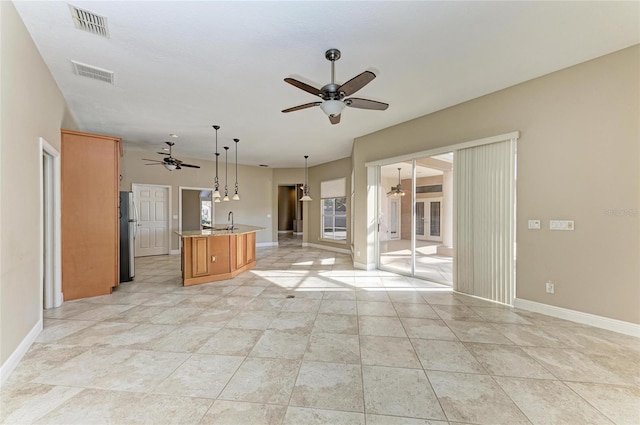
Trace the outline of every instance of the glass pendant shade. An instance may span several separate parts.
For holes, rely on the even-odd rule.
[[[335,116],[340,115],[342,111],[345,107],[345,103],[343,101],[335,100],[327,100],[320,104],[320,108],[324,111],[327,116]]]
[[[217,196],[214,200],[214,203],[220,203],[221,201],[221,199],[219,195],[218,198]]]
[[[238,194],[237,193],[233,195],[232,200],[236,201],[240,200],[240,198]]]
[[[177,167],[175,164],[165,163],[163,164],[166,169],[170,171],[174,171]]]
[[[230,200],[228,196],[229,195],[225,195],[223,199],[222,200],[222,201],[227,202]]]
[[[216,190],[212,193],[212,197],[215,199],[221,198],[219,197],[221,196],[219,191],[217,190]]]

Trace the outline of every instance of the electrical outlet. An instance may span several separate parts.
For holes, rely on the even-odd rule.
[[[552,294],[554,293],[554,284],[550,281],[549,280],[546,284],[546,292]]]

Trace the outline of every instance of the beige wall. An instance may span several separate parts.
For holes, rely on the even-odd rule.
[[[125,149],[121,165],[121,173],[123,177],[121,183],[121,190],[131,190],[131,183],[166,185],[171,186],[171,233],[171,250],[179,250],[179,238],[173,232],[178,230],[178,219],[172,216],[179,216],[179,187],[212,188],[215,175],[215,161],[194,159],[189,158],[188,162],[202,167],[198,169],[188,168],[171,172],[160,166],[145,166],[146,161],[141,158],[154,158],[158,156],[152,153]],[[239,189],[240,201],[223,202],[214,204],[214,222],[220,224],[227,224],[228,211],[233,211],[235,223],[246,224],[264,227],[267,229],[257,233],[257,243],[265,243],[274,241],[273,236],[272,220],[269,216],[272,212],[272,198],[271,193],[273,177],[272,169],[239,165],[238,170]],[[224,194],[224,165],[221,165],[218,174],[221,180],[220,192]],[[228,183],[230,197],[234,192],[235,174],[230,172],[233,177]],[[235,172],[235,164],[229,168]]]
[[[640,45],[602,57],[354,140],[353,159],[356,182],[355,214],[359,218],[355,232],[355,250],[362,253],[357,263],[374,263],[372,246],[367,246],[367,234],[373,230],[364,219],[367,215],[367,179],[365,162],[441,147],[518,130],[522,133],[518,145],[517,174],[517,297],[523,299],[640,324],[640,186],[640,77]],[[567,232],[547,230],[549,219],[575,219],[575,231]],[[527,219],[541,219],[544,224],[541,230],[527,230]],[[555,294],[545,294],[545,283],[549,279],[555,283]]]
[[[1,248],[0,253],[0,365],[5,362],[41,318],[42,308],[42,292],[40,272],[41,223],[40,218],[41,199],[40,190],[40,151],[39,138],[43,137],[59,151],[61,126],[73,129],[77,127],[67,108],[65,101],[25,28],[12,3],[4,1],[0,3],[0,85],[1,89],[0,98],[1,145],[0,152],[0,205],[2,205],[0,219]]]
[[[181,220],[182,218],[181,229],[184,231],[197,230],[201,230],[201,225],[200,190],[182,189],[182,213]]]
[[[305,216],[304,231],[305,236],[304,241],[308,243],[341,249],[350,250],[351,242],[351,228],[350,220],[347,218],[347,239],[346,244],[324,240],[320,240],[321,230],[321,205],[320,190],[321,182],[341,178],[345,178],[346,182],[347,208],[347,217],[350,217],[351,211],[350,203],[351,183],[351,157],[338,160],[315,166],[308,169],[310,195],[313,201],[305,202]]]

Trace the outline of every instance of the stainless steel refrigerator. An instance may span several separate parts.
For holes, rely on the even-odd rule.
[[[134,270],[134,260],[135,238],[137,234],[137,211],[134,202],[132,192],[122,191],[120,193],[120,282],[128,282],[133,280],[135,275]]]

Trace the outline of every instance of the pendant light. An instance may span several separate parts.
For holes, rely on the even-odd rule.
[[[309,195],[308,180],[308,172],[307,163],[308,155],[304,155],[305,161],[305,183],[303,187],[303,197],[299,200],[304,201],[312,201],[312,199]]]
[[[405,192],[402,189],[400,173],[402,168],[398,168],[398,182],[397,186],[392,186],[391,191],[387,193],[387,196],[405,196]]]
[[[220,154],[219,155],[218,148],[218,131],[221,127],[218,125],[213,125],[214,130],[215,128],[216,138],[216,148],[215,152],[216,162],[216,170],[214,182],[214,191],[212,195],[213,199],[214,197],[214,202],[220,202],[219,184],[218,171],[218,158]]]
[[[236,158],[235,159],[236,164],[235,165],[235,193],[232,198],[232,200],[236,201],[240,200],[240,198],[238,192],[238,147],[239,139],[235,138],[237,139],[234,139],[235,145],[236,146],[235,153]]]
[[[225,154],[225,190],[224,197],[221,201],[227,202],[230,200],[228,196],[228,151],[229,147],[228,146],[224,146]]]

